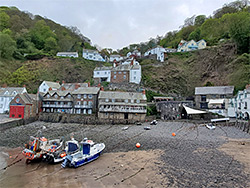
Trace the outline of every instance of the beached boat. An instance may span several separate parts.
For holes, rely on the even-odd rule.
[[[95,144],[93,141],[85,139],[79,144],[81,145],[79,149],[79,146],[76,140],[68,141],[68,144],[67,155],[65,158],[62,164],[61,163],[62,168],[69,167],[78,167],[90,162],[98,158],[105,147],[105,144],[103,143]]]
[[[30,136],[30,139],[28,143],[26,145],[25,143],[25,148],[22,152],[26,159],[26,163],[28,163],[34,160],[43,159],[43,158],[47,160],[49,162],[59,162],[63,160],[63,156],[64,158],[66,156],[66,152],[64,151],[63,146],[64,141],[61,139],[62,140],[57,139],[48,141],[45,137],[39,137],[41,136],[36,137]]]

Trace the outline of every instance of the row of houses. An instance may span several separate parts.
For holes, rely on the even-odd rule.
[[[14,96],[13,92],[8,103],[4,108],[5,112],[9,112],[9,118],[21,118],[26,119],[37,116],[39,112],[46,113],[57,113],[78,114],[90,116],[96,116],[100,119],[132,120],[135,121],[144,121],[146,114],[146,97],[145,93],[109,91],[103,91],[103,88],[97,87],[90,87],[88,83],[64,83],[60,84],[55,82],[44,81],[39,87],[37,95],[28,94],[25,88],[21,93],[21,88],[10,88],[12,87],[1,88],[1,90],[16,91]],[[7,93],[5,92],[3,97],[7,97]],[[0,101],[2,97],[0,94]]]
[[[203,39],[197,42],[193,40],[189,41],[181,40],[179,44],[177,49],[165,48],[158,46],[155,47],[146,51],[143,56],[139,50],[135,50],[126,54],[126,58],[118,54],[110,55],[110,57],[104,56],[98,51],[97,50],[83,49],[82,56],[84,58],[90,60],[105,62],[109,62],[120,61],[124,60],[127,58],[135,57],[138,58],[152,58],[162,62],[167,58],[167,53],[179,52],[183,52],[202,49],[206,48],[206,41]],[[73,57],[77,58],[79,53],[75,52],[59,52],[58,51],[57,56],[66,57]]]

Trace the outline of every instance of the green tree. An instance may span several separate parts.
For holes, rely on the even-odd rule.
[[[0,57],[7,59],[10,59],[11,58],[13,54],[16,49],[16,43],[8,34],[4,34],[0,32]]]
[[[8,14],[7,15],[4,11],[0,11],[0,30],[1,32],[4,28],[5,29],[9,27],[9,22],[10,18]]]
[[[199,41],[201,39],[200,36],[201,32],[200,28],[195,29],[193,32],[191,32],[188,38],[188,40],[192,40]]]
[[[58,47],[56,39],[52,37],[48,37],[50,38],[45,39],[45,43],[44,48],[46,52],[50,52],[55,53]]]
[[[206,16],[204,15],[200,15],[196,17],[195,20],[195,24],[196,26],[200,26],[205,22],[206,18]]]
[[[250,13],[246,12],[241,12],[233,14],[232,21],[230,25],[230,34],[233,40],[236,42],[239,53],[250,53]]]

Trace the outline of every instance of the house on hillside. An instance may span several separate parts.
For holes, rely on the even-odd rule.
[[[14,98],[10,103],[10,108],[9,117],[11,118],[15,118],[28,119],[36,116],[37,108],[37,96],[34,94],[29,94],[25,92],[26,93],[21,94],[17,94]]]
[[[157,56],[156,57],[156,61],[157,60],[161,62],[164,62],[165,58],[167,57],[166,53],[166,49],[160,46],[156,46],[158,47],[150,49],[144,53],[144,57],[149,57],[153,55]]]
[[[234,86],[214,86],[210,87],[196,87],[195,90],[195,103],[197,108],[206,109],[213,113],[216,113],[223,116],[227,116],[228,113],[227,112],[229,101],[229,99],[233,97]]]
[[[119,62],[114,62],[113,65],[113,67],[96,67],[94,70],[93,77],[95,81],[95,83],[99,83],[104,81],[112,83],[134,83],[139,84],[141,81],[141,68],[140,64],[136,60],[132,58],[133,59],[128,59],[123,62],[117,63]]]
[[[98,99],[98,117],[99,119],[120,120],[141,121],[145,120],[147,110],[146,97],[145,92],[143,93],[127,92],[118,92],[104,91],[100,91],[100,93]]]
[[[123,57],[118,54],[116,55],[110,55],[109,61],[112,62],[116,61],[120,61],[124,59]]]
[[[250,118],[250,85],[247,85],[245,89],[242,91],[238,91],[237,95],[231,99],[230,99],[228,111],[228,116],[236,118],[249,120]]]
[[[78,58],[78,53],[76,52],[59,52],[55,55],[61,57],[71,57]]]
[[[106,82],[110,82],[111,72],[112,67],[96,67],[93,72],[93,76],[95,83],[100,83],[105,81]]]
[[[59,82],[44,81],[40,84],[38,91],[40,92],[38,93],[46,93],[50,90],[57,90],[61,87],[59,83]]]
[[[25,86],[23,87],[6,87],[0,88],[0,113],[4,113],[9,112],[9,105],[10,103],[14,98],[17,94],[22,94],[28,91],[26,90]]]
[[[81,87],[90,87],[90,83],[65,83],[65,81],[62,81],[61,88],[60,86],[59,90],[64,91],[64,90],[73,91]]]
[[[83,49],[83,58],[90,60],[96,61],[100,61],[105,62],[105,60],[100,53],[96,50]]]
[[[196,50],[202,49],[206,48],[206,41],[203,39],[197,42],[193,40],[189,41],[181,40],[179,44],[178,45],[177,52],[184,52]]]
[[[132,52],[128,52],[126,55],[127,58],[136,57],[141,57],[141,52],[139,50],[135,50]]]

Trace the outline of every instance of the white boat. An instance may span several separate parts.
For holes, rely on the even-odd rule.
[[[69,167],[78,167],[90,162],[98,158],[103,150],[105,149],[105,144],[103,143],[95,144],[88,141],[90,140],[84,139],[84,141],[79,144],[81,145],[80,149],[78,149],[79,147],[78,143],[75,142],[77,141],[68,141],[68,153],[64,160],[62,164],[61,163],[62,168]]]

